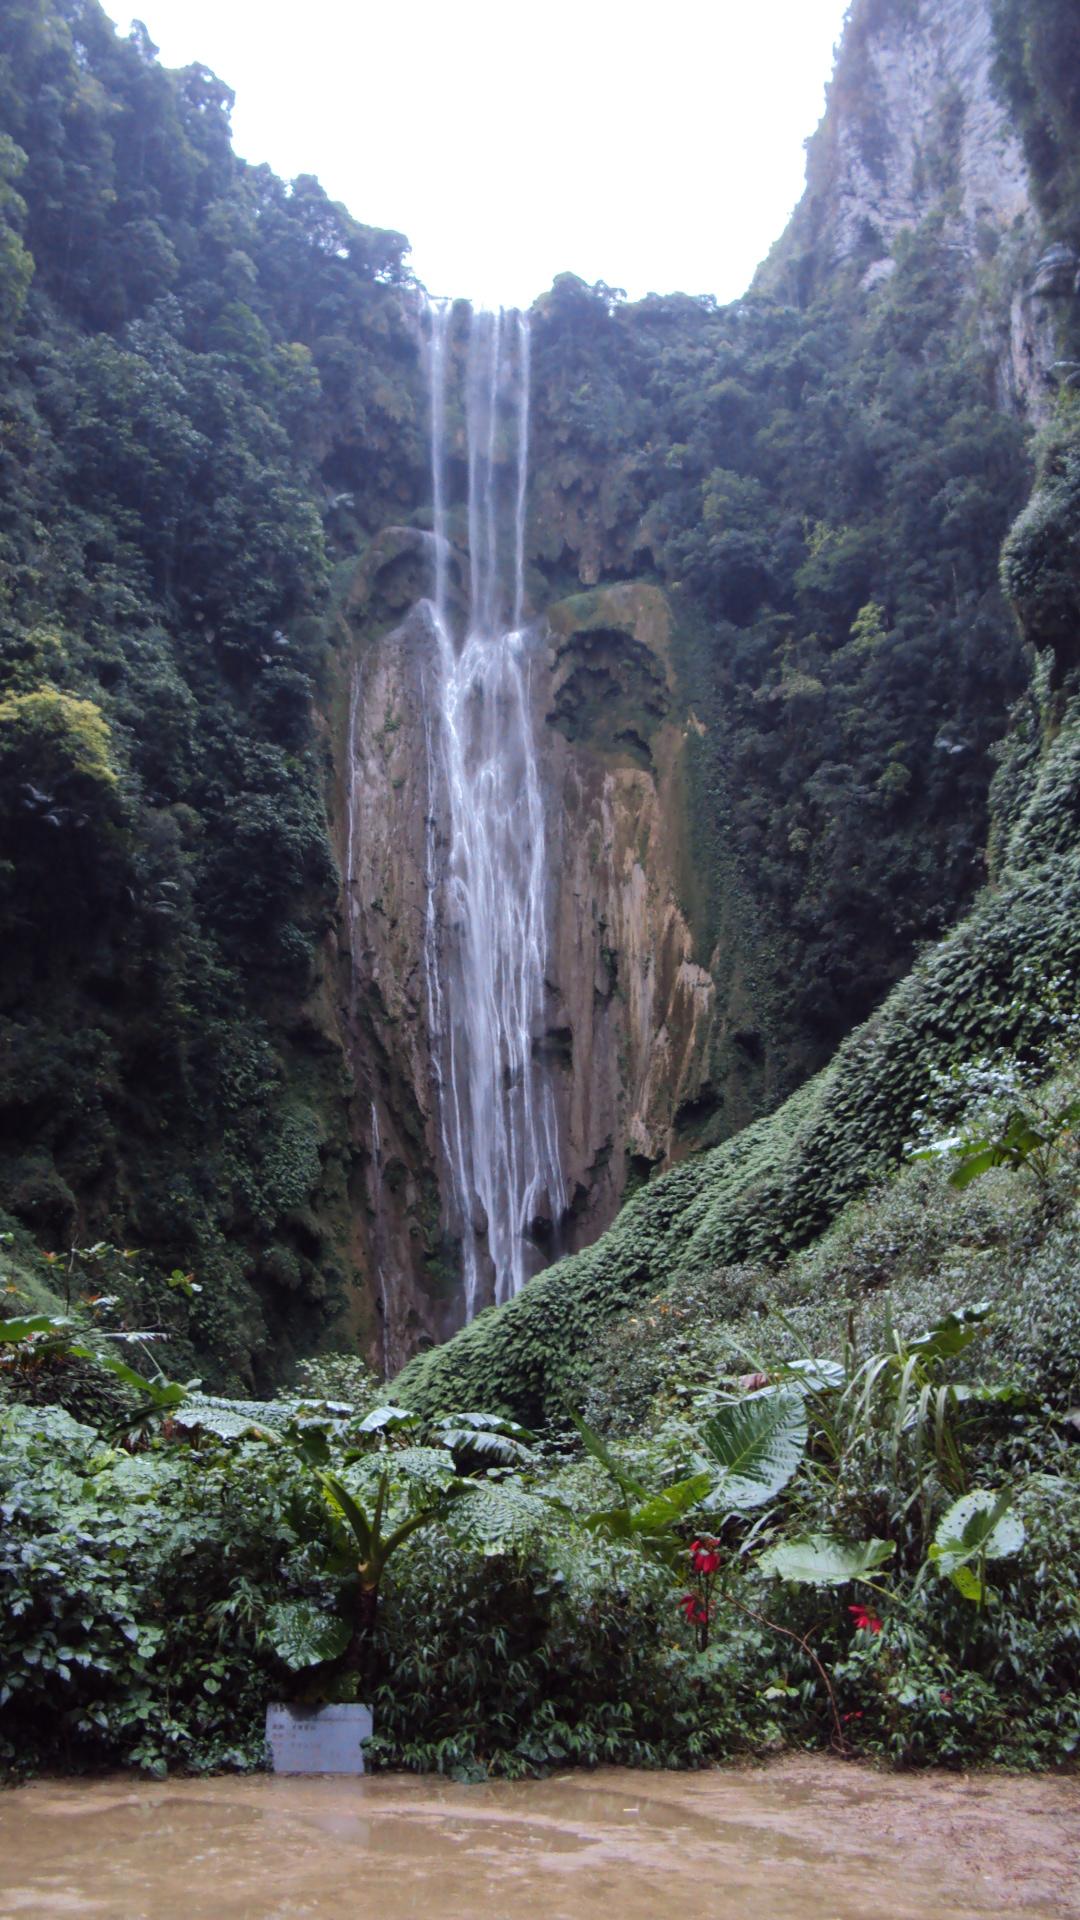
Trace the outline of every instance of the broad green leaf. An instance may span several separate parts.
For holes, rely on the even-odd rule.
[[[983,1581],[972,1567],[966,1563],[955,1567],[949,1571],[948,1577],[964,1598],[976,1605],[982,1605],[986,1597],[986,1589]]]
[[[317,1422],[302,1422],[293,1420],[287,1430],[287,1436],[307,1465],[315,1467],[328,1466],[331,1456],[330,1443],[324,1426]]]
[[[96,1359],[123,1382],[145,1396],[155,1409],[166,1412],[179,1407],[188,1395],[189,1384],[167,1380],[163,1375],[153,1380],[143,1376],[110,1351],[95,1352],[87,1346],[72,1347],[72,1353]]]
[[[658,1493],[631,1512],[632,1531],[653,1536],[670,1528],[705,1497],[713,1482],[713,1475],[707,1471],[702,1471]]]
[[[240,1439],[250,1434],[264,1439],[271,1437],[271,1430],[266,1426],[262,1417],[264,1410],[255,1403],[240,1401],[232,1402],[222,1397],[191,1395],[177,1408],[174,1415],[175,1425],[184,1430],[203,1431],[223,1440]]]
[[[986,1173],[1001,1164],[1001,1157],[998,1147],[989,1145],[980,1145],[976,1150],[965,1154],[950,1174],[948,1181],[949,1186],[957,1190],[962,1190]]]
[[[794,1390],[751,1397],[724,1407],[703,1427],[702,1436],[706,1449],[721,1471],[714,1482],[713,1499],[735,1510],[747,1510],[771,1500],[793,1476],[801,1461],[808,1440],[804,1397]]]
[[[510,1480],[480,1482],[469,1488],[450,1504],[447,1516],[449,1529],[454,1537],[488,1555],[520,1550],[545,1528],[550,1528],[552,1517],[551,1503]]]
[[[954,1502],[938,1524],[928,1555],[943,1575],[951,1575],[959,1568],[977,1557],[989,1560],[1008,1557],[1018,1552],[1024,1544],[1025,1530],[1021,1518],[1011,1510],[1012,1500],[1008,1491],[997,1495],[988,1490],[974,1490]]]
[[[366,1495],[374,1473],[387,1476],[395,1495],[406,1499],[411,1505],[427,1502],[429,1498],[453,1483],[458,1477],[452,1454],[444,1446],[432,1447],[410,1445],[390,1452],[362,1458],[350,1470],[348,1483],[358,1485]]]
[[[416,1428],[420,1423],[420,1416],[411,1410],[397,1407],[390,1404],[377,1407],[369,1412],[359,1424],[358,1431],[363,1433],[388,1432]]]
[[[350,1635],[349,1624],[306,1601],[278,1603],[268,1611],[266,1629],[267,1637],[276,1655],[293,1670],[301,1670],[340,1657],[348,1646]]]
[[[894,1543],[875,1538],[861,1542],[840,1539],[823,1534],[813,1534],[787,1541],[782,1541],[765,1551],[756,1562],[759,1571],[799,1584],[834,1586],[862,1578],[884,1564],[894,1552]]]
[[[786,1363],[783,1368],[784,1375],[810,1391],[836,1391],[844,1386],[846,1378],[844,1367],[835,1360],[814,1356]]]
[[[924,1333],[911,1339],[906,1344],[908,1351],[930,1359],[952,1357],[962,1351],[975,1339],[991,1312],[990,1302],[983,1301],[951,1311]]]
[[[613,1539],[631,1539],[634,1532],[632,1514],[627,1507],[592,1512],[584,1518],[583,1524],[591,1532],[597,1533]]]
[[[534,1441],[535,1437],[529,1430],[508,1416],[477,1411],[466,1411],[442,1416],[433,1423],[439,1432],[466,1428],[505,1435],[527,1443]]]
[[[0,1344],[14,1344],[40,1333],[58,1334],[73,1326],[73,1322],[65,1316],[34,1315],[25,1317],[0,1320]]]
[[[453,1452],[473,1455],[480,1460],[506,1465],[524,1465],[534,1459],[533,1450],[513,1435],[497,1430],[474,1426],[463,1427],[439,1423],[439,1437],[444,1447]]]
[[[679,1544],[672,1530],[688,1511],[706,1496],[713,1484],[714,1475],[706,1470],[697,1473],[649,1498],[635,1508],[627,1506],[594,1512],[585,1517],[584,1524],[589,1530],[613,1538],[655,1543],[669,1535],[669,1543]]]
[[[1031,1391],[1014,1382],[1004,1382],[992,1384],[958,1382],[950,1384],[948,1391],[958,1404],[991,1405],[1034,1405],[1035,1401]]]

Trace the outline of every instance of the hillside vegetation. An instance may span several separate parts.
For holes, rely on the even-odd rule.
[[[265,168],[246,167],[230,151],[230,90],[202,66],[164,73],[141,27],[121,40],[94,0],[11,0],[0,23],[0,435],[4,499],[0,530],[0,1204],[53,1251],[106,1238],[141,1247],[152,1312],[156,1270],[199,1269],[188,1338],[220,1375],[272,1378],[341,1306],[347,1277],[349,1159],[345,1073],[322,978],[339,885],[327,830],[328,753],[314,714],[336,685],[326,608],[336,538],[352,547],[413,493],[420,451],[402,238],[359,226],[308,177],[288,189]]]

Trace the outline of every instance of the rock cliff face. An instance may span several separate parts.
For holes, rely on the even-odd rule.
[[[359,653],[348,704],[340,853],[346,888],[347,1043],[356,1083],[352,1129],[363,1167],[360,1219],[361,1256],[379,1325],[373,1351],[389,1371],[414,1350],[421,1336],[441,1338],[453,1328],[453,1274],[441,1268],[437,1176],[438,1133],[424,973],[428,798],[424,729],[424,667],[430,656],[430,633],[416,614]]]
[[[563,1235],[566,1251],[588,1243],[611,1219],[626,1189],[676,1153],[675,1119],[698,1100],[707,1082],[715,1003],[713,977],[695,948],[681,902],[686,833],[683,757],[687,723],[678,713],[670,655],[671,619],[664,595],[654,587],[627,584],[577,596],[549,610],[551,648],[544,717],[550,735],[549,758],[553,845],[553,934],[550,964],[556,1037],[567,1062],[561,1090],[562,1143],[572,1210]]]
[[[807,188],[787,232],[758,277],[760,286],[805,293],[808,276],[822,281],[839,265],[858,264],[869,287],[894,270],[889,251],[901,227],[912,226],[940,207],[947,213],[947,244],[984,258],[1030,209],[1027,171],[1020,145],[990,82],[994,48],[990,0],[864,0],[853,9],[840,51],[824,120],[808,145]]]
[[[1075,317],[1080,295],[1080,257],[1071,246],[1058,243],[1045,250],[1011,301],[1008,350],[1003,359],[1003,382],[1007,398],[1038,425],[1049,419],[1063,375],[1075,381],[1076,363],[1062,360],[1061,341],[1064,324]]]
[[[801,303],[837,269],[854,269],[865,292],[879,286],[896,271],[892,248],[898,234],[937,212],[943,217],[942,243],[967,264],[973,292],[980,277],[978,325],[989,334],[998,361],[1000,402],[1040,424],[1049,414],[1059,382],[1059,330],[1064,301],[1073,297],[1079,263],[1068,248],[1040,255],[1027,164],[1019,138],[992,80],[995,46],[990,0],[862,0],[849,19],[823,121],[808,145],[807,188],[787,230],[758,275],[757,287]],[[1010,296],[986,300],[985,272],[995,259]]]
[[[550,884],[546,1030],[534,1043],[553,1081],[568,1205],[561,1220],[537,1223],[536,1264],[589,1243],[614,1217],[625,1191],[678,1152],[676,1123],[707,1087],[715,997],[713,979],[695,951],[680,899],[680,868],[686,843],[682,765],[687,726],[674,701],[669,609],[657,588],[629,584],[558,603],[537,626],[532,681],[547,805]],[[432,791],[430,726],[433,637],[423,604],[375,638],[364,625],[370,605],[422,555],[423,537],[394,529],[359,571],[344,607],[359,637],[348,706],[340,836],[348,915],[348,1037],[355,1078],[354,1131],[362,1169],[361,1253],[381,1326],[372,1347],[391,1371],[420,1346],[446,1337],[461,1322],[460,1259],[438,1199],[445,1152],[432,1047],[432,1010],[425,952],[428,870],[445,842],[446,825]],[[442,953],[447,929],[435,932]]]

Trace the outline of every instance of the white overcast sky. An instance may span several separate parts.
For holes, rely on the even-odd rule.
[[[310,172],[360,220],[408,234],[415,271],[431,292],[491,305],[527,305],[564,269],[626,289],[631,297],[674,290],[735,298],[780,232],[802,188],[805,140],[819,120],[847,0],[547,0],[530,7],[486,0],[164,0],[105,0],[122,32],[141,17],[169,67],[200,60],[236,91],[233,130],[238,153],[289,178]]]

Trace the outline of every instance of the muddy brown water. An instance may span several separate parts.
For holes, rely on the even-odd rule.
[[[225,1777],[142,1784],[128,1778],[36,1783],[0,1796],[0,1915],[25,1920],[73,1915],[100,1920],[424,1920],[862,1920],[1058,1920],[1080,1915],[1080,1778],[881,1774],[821,1758],[791,1758],[760,1769],[670,1775],[611,1770],[531,1782],[460,1786],[430,1778],[382,1776],[359,1780]]]

